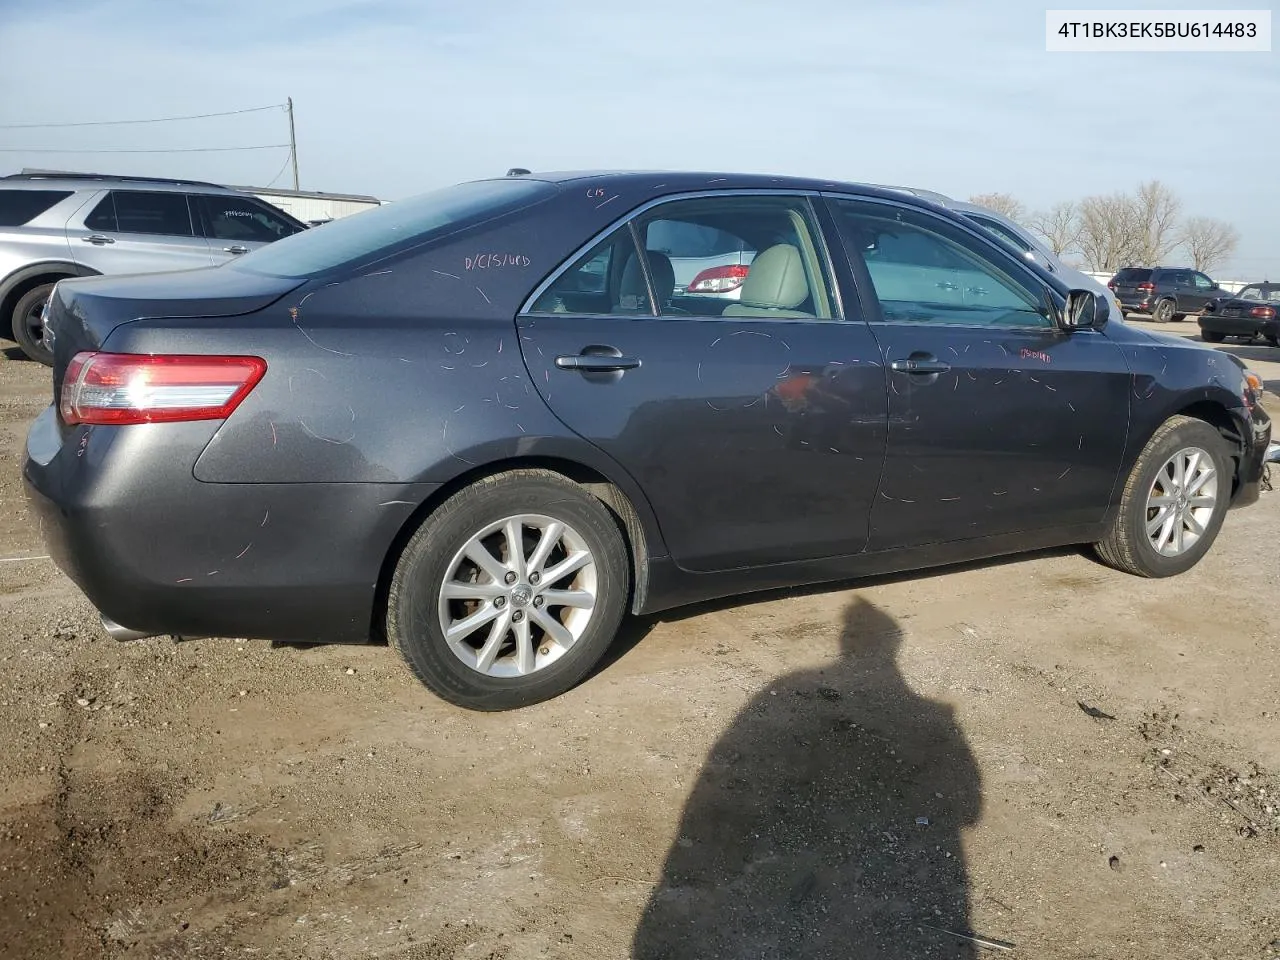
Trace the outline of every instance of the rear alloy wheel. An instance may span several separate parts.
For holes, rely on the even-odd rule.
[[[55,284],[49,283],[32,288],[19,299],[12,314],[12,330],[14,339],[27,357],[48,366],[53,366],[52,352],[43,344],[43,313]]]
[[[387,637],[426,686],[445,700],[469,709],[493,711],[523,707],[555,697],[580,682],[608,649],[625,611],[630,577],[628,550],[617,520],[599,500],[560,475],[544,470],[519,470],[488,477],[457,493],[426,518],[404,549],[390,585],[387,615]]]
[[[1172,321],[1174,314],[1174,301],[1165,299],[1159,301],[1153,310],[1152,316],[1154,321],[1160,323],[1166,323]]]
[[[1213,343],[1222,343],[1225,339],[1225,334],[1219,331],[1205,330],[1201,330],[1201,338],[1204,342]]]
[[[1226,443],[1216,429],[1201,420],[1175,415],[1156,431],[1133,467],[1121,497],[1121,503],[1106,537],[1094,546],[1103,561],[1116,569],[1146,577],[1168,577],[1188,571],[1205,555],[1220,531],[1231,496],[1232,479]]]

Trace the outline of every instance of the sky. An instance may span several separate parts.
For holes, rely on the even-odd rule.
[[[0,0],[0,174],[27,167],[188,177],[237,184],[291,186],[287,148],[161,154],[40,152],[51,150],[198,148],[288,143],[287,117],[281,109],[199,120],[139,125],[16,129],[3,125],[151,118],[237,110],[294,101],[301,188],[399,199],[455,182],[502,174],[508,169],[685,169],[774,173],[925,187],[960,198],[991,192],[1010,193],[1032,209],[1160,179],[1181,198],[1185,214],[1220,217],[1240,230],[1240,247],[1218,277],[1280,277],[1280,124],[1280,45],[1270,53],[1047,53],[1044,6],[1024,0],[876,0],[645,0],[609,3],[556,0],[217,0]],[[1273,9],[1277,0],[1227,3],[1197,0],[1200,9]],[[1122,9],[1159,9],[1162,4],[1128,0]]]

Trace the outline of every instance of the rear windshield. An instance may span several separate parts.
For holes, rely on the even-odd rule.
[[[73,191],[0,189],[0,226],[19,226],[27,223],[70,195]]]
[[[1240,298],[1273,302],[1280,302],[1280,285],[1251,285],[1242,289],[1236,296]]]
[[[372,259],[530,205],[555,194],[558,188],[545,181],[513,179],[476,181],[453,186],[344,217],[279,240],[240,257],[228,266],[268,275],[292,278],[312,277],[338,267]]]
[[[1149,268],[1122,268],[1116,275],[1115,279],[1119,282],[1141,282],[1149,280],[1153,271]]]

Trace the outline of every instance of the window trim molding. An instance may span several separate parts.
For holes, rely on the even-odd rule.
[[[615,219],[577,248],[526,297],[517,313],[517,317],[539,318],[548,316],[582,318],[597,317],[643,319],[645,314],[626,315],[589,313],[533,313],[532,307],[582,256],[622,227],[628,227],[637,250],[649,291],[650,307],[649,319],[681,320],[686,318],[662,317],[654,300],[654,288],[647,257],[640,254],[641,246],[635,225],[638,220],[655,207],[684,200],[711,199],[730,197],[799,197],[805,199],[810,223],[816,234],[815,242],[826,273],[836,316],[829,318],[762,318],[769,322],[812,323],[847,323],[841,287],[834,265],[829,241],[815,205],[815,200],[822,195],[820,191],[789,188],[734,188],[736,189],[688,191],[654,198]],[[693,319],[758,322],[758,318],[726,318],[707,316]]]

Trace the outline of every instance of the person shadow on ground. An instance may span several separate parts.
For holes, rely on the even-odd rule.
[[[746,706],[712,750],[685,807],[679,831],[634,936],[631,955],[638,960],[763,960],[835,958],[842,960],[911,960],[977,957],[979,948],[959,935],[970,935],[968,879],[960,840],[961,829],[975,823],[981,810],[980,774],[950,708],[913,693],[899,671],[896,657],[904,635],[894,618],[860,598],[846,608],[837,659],[819,669],[798,671],[771,683]]]

